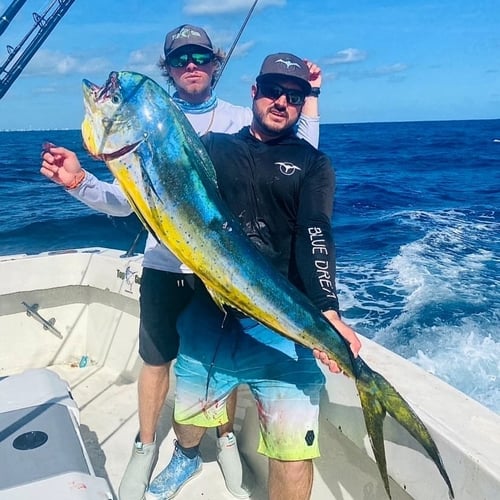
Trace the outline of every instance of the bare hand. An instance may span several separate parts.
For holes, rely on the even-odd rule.
[[[42,164],[40,172],[55,183],[60,184],[66,187],[72,187],[80,179],[84,177],[84,172],[76,155],[74,152],[62,147],[57,147],[52,144],[46,143],[43,147]]]
[[[356,333],[352,328],[342,321],[336,311],[331,310],[323,313],[328,320],[349,344],[354,357],[357,357],[362,345],[361,342]],[[327,353],[324,352],[317,349],[313,349],[313,354],[317,359],[328,367],[330,372],[335,373],[341,373],[342,371],[336,362],[328,357]]]
[[[312,87],[321,87],[322,81],[322,77],[321,68],[313,62],[305,60],[309,70],[309,83],[310,83]]]

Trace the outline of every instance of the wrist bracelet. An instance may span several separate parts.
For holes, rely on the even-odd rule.
[[[82,183],[86,176],[86,172],[83,168],[79,173],[75,175],[74,179],[67,185],[64,187],[68,190],[71,190],[76,188]]]
[[[320,93],[320,87],[312,87],[309,96],[318,97],[319,97]]]

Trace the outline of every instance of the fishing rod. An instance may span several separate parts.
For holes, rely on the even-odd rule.
[[[15,16],[23,6],[27,0],[14,0],[7,8],[0,18],[0,36],[1,36]]]
[[[240,38],[242,33],[248,22],[257,4],[258,0],[255,0],[248,13],[239,31],[234,40],[232,45],[229,50],[215,78],[212,88],[215,88],[222,74],[222,73],[226,66]]]
[[[5,62],[0,67],[0,99],[2,98],[20,74],[67,11],[75,0],[53,0],[43,14],[33,13],[34,24],[19,44],[15,48],[11,46],[7,46],[8,56]],[[7,10],[11,9],[10,15],[15,14],[21,7],[18,2],[14,1]],[[21,50],[35,31],[37,32],[22,53]],[[7,68],[12,62],[12,66],[9,70]],[[10,21],[7,18],[7,26]],[[18,56],[17,60],[14,59]]]
[[[220,68],[212,86],[212,89],[214,89],[219,80],[226,65],[240,38],[242,33],[248,22],[259,0],[255,0],[248,13],[227,54]],[[135,238],[131,246],[126,253],[120,256],[122,258],[126,258],[134,255],[134,251],[137,244],[142,233],[146,229],[142,228],[141,229]]]

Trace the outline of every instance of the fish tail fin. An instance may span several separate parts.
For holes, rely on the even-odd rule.
[[[448,487],[449,496],[452,500],[454,496],[453,489],[436,444],[425,425],[414,411],[391,384],[382,376],[372,370],[359,357],[354,360],[356,365],[356,384],[362,406],[365,423],[372,448],[387,494],[391,499],[387,469],[383,432],[383,422],[387,412],[401,425],[421,444],[435,464]]]

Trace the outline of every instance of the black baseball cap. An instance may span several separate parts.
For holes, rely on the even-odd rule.
[[[278,77],[286,76],[295,80],[299,83],[307,94],[309,94],[311,90],[311,86],[309,82],[309,70],[304,60],[290,53],[276,53],[266,57],[263,63],[259,74],[256,79],[257,83],[263,82]]]
[[[174,51],[182,47],[190,45],[200,47],[213,53],[213,48],[212,43],[206,32],[202,28],[191,25],[184,24],[171,31],[166,35],[164,47],[164,51],[166,59]]]

